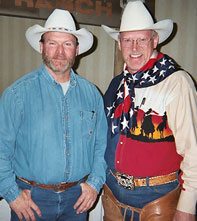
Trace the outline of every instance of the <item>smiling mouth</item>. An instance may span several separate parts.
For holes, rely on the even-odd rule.
[[[137,54],[135,55],[133,54],[129,56],[132,58],[139,58],[143,55],[140,54]]]

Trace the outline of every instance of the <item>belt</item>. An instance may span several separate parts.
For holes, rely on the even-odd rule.
[[[166,175],[156,176],[151,177],[147,178],[135,178],[132,176],[118,172],[115,172],[111,171],[112,175],[116,178],[117,183],[121,186],[127,189],[134,190],[135,187],[148,186],[153,186],[165,184],[172,182],[176,180],[177,180],[177,176],[176,172],[171,173]]]
[[[36,186],[36,185],[40,188],[51,190],[54,190],[56,192],[60,192],[64,191],[69,188],[73,187],[74,185],[78,184],[78,181],[74,182],[72,182],[68,183],[68,182],[57,184],[48,184],[50,185],[42,184],[38,183],[34,181],[30,181],[20,177],[18,177],[16,178],[24,182],[25,183],[30,184],[28,185]]]

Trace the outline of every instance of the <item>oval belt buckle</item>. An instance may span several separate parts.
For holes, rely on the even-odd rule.
[[[134,190],[135,189],[135,185],[133,176],[130,176],[129,183],[128,187],[130,187],[127,189]]]
[[[135,188],[134,177],[132,176],[120,173],[117,173],[117,175],[116,179],[118,184],[124,188],[130,190],[134,190]]]

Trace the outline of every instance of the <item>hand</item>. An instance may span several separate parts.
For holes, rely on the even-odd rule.
[[[177,209],[173,220],[174,221],[195,221],[195,215],[193,214],[186,213],[178,210]]]
[[[97,195],[97,191],[92,187],[88,184],[86,183],[81,183],[82,193],[80,197],[78,199],[74,206],[74,209],[77,209],[76,213],[78,214],[81,213],[85,212],[92,207],[95,201],[96,201]]]
[[[20,196],[14,201],[10,204],[11,209],[16,213],[19,219],[19,220],[23,220],[23,215],[26,220],[27,221],[34,221],[36,220],[35,217],[33,210],[37,213],[38,216],[41,216],[41,212],[37,205],[35,204],[31,198],[31,195],[30,190],[22,190],[22,192]]]

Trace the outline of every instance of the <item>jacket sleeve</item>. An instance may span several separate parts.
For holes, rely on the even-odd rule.
[[[96,135],[95,139],[94,156],[94,161],[90,175],[89,174],[88,179],[86,182],[99,192],[105,182],[106,178],[106,163],[104,157],[105,152],[106,148],[107,138],[107,122],[104,110],[103,100],[101,96],[99,95],[98,97],[97,110]]]
[[[192,81],[189,76],[184,71],[179,71],[177,74],[178,78],[174,80],[174,84],[170,93],[172,94],[172,99],[167,107],[168,121],[169,125],[173,132],[175,140],[177,151],[183,158],[180,168],[182,172],[182,176],[181,178],[183,181],[182,189],[177,209],[181,211],[186,213],[195,214],[197,198],[197,95],[196,90]]]
[[[12,162],[14,154],[16,137],[18,132],[20,123],[22,116],[22,111],[21,104],[18,99],[14,90],[7,89],[3,94],[0,100],[0,156],[0,195],[9,203],[15,200],[21,193],[21,191],[15,181],[15,176],[14,171],[12,166]]]

